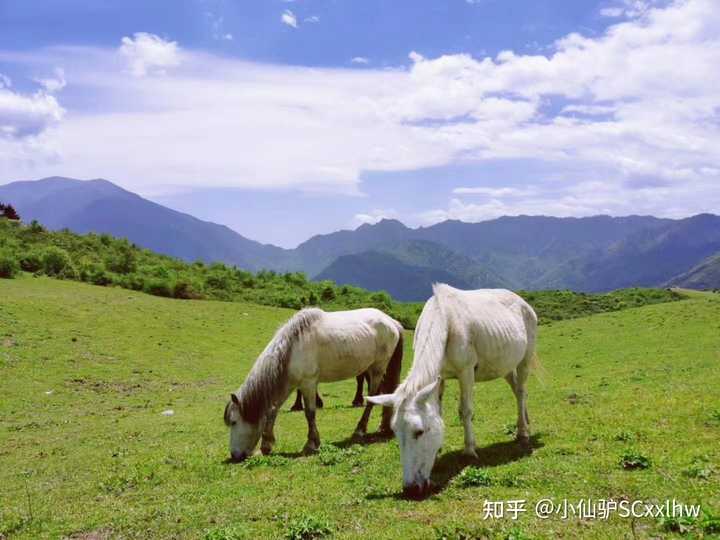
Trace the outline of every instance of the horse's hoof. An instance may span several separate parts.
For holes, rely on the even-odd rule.
[[[532,450],[532,449],[529,436],[525,435],[526,436],[520,436],[516,437],[516,441],[517,443],[522,449],[527,450]]]
[[[394,436],[394,434],[393,430],[389,427],[385,426],[381,426],[378,431],[378,435],[382,437],[390,437]]]
[[[318,447],[319,446],[309,442],[305,444],[305,445],[302,452],[304,456],[312,455],[318,452]]]

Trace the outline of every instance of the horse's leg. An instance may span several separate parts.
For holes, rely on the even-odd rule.
[[[319,449],[320,443],[320,439],[316,424],[316,405],[317,385],[316,381],[303,382],[300,389],[302,393],[305,404],[304,411],[308,426],[308,439],[302,453],[308,454],[313,453]]]
[[[471,457],[477,458],[476,445],[473,427],[472,425],[474,402],[473,398],[474,384],[474,372],[473,368],[469,368],[460,373],[458,378],[460,389],[460,397],[459,414],[463,423],[464,431],[464,454]]]
[[[445,389],[445,380],[441,379],[439,386],[438,396],[438,400],[439,414],[442,418],[442,405],[443,397]]]
[[[530,432],[529,427],[530,421],[527,409],[527,400],[528,396],[527,387],[527,382],[530,372],[530,360],[533,354],[528,354],[518,366],[516,370],[517,374],[515,382],[515,390],[518,403],[518,418],[519,416],[517,439],[520,443],[526,446],[530,444]]]
[[[365,372],[356,377],[356,393],[351,405],[355,407],[362,407],[363,403],[363,387],[365,376]]]
[[[373,406],[369,401],[366,405],[353,435],[355,437],[362,437],[367,431],[367,427]],[[368,385],[368,395],[377,395],[378,390],[382,379],[382,375],[375,374],[374,372],[368,371],[367,373],[369,382]]]
[[[281,408],[291,391],[287,390],[270,410],[266,419],[261,438],[261,451],[265,456],[271,452],[276,440],[274,434],[274,426],[279,409]]]
[[[302,395],[299,389],[296,394],[296,399],[293,405],[290,410],[293,411],[299,411],[303,410]]]
[[[316,395],[316,407],[319,408],[324,408],[324,403],[319,393],[319,391]]]

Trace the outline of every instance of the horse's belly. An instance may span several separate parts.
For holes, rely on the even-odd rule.
[[[357,356],[351,358],[340,356],[329,356],[322,359],[318,364],[318,378],[319,382],[332,382],[339,381],[355,377],[363,373],[372,365],[374,358],[368,355],[367,357]]]

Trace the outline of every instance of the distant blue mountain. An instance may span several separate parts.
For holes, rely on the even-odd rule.
[[[94,232],[123,237],[152,250],[186,260],[222,261],[252,270],[283,266],[283,261],[290,257],[286,250],[247,239],[225,226],[201,220],[147,200],[108,181],[101,179],[86,181],[57,177],[39,180],[14,182],[0,187],[0,200],[12,203],[25,221],[35,219],[51,229],[67,228],[80,233]]]
[[[67,228],[77,232],[102,232],[126,238],[142,246],[186,260],[221,261],[251,270],[304,271],[311,277],[387,291],[398,298],[420,301],[428,297],[432,281],[446,281],[465,288],[504,287],[519,289],[568,288],[583,291],[601,291],[633,286],[661,286],[688,272],[720,251],[720,217],[708,213],[680,220],[662,219],[650,216],[563,218],[540,216],[505,217],[476,224],[450,220],[428,227],[413,229],[394,219],[313,237],[292,250],[255,242],[224,226],[201,220],[152,202],[104,180],[83,181],[57,177],[34,181],[14,182],[0,187],[0,202],[12,203],[25,221],[36,219],[51,229]],[[687,282],[711,284],[717,273],[708,271],[708,262],[700,267],[705,277]]]

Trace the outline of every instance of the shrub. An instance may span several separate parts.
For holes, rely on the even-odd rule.
[[[120,277],[119,281],[119,285],[124,288],[133,290],[140,291],[144,290],[145,280],[143,276],[134,272],[133,274],[128,274]]]
[[[493,482],[492,478],[486,470],[481,467],[466,467],[459,476],[458,479],[459,484],[463,487],[492,486]]]
[[[137,268],[136,256],[133,250],[128,246],[122,246],[116,254],[109,256],[106,260],[106,265],[109,270],[119,274],[127,274],[135,272]]]
[[[308,514],[295,519],[290,522],[284,536],[288,540],[311,540],[324,537],[330,535],[332,531],[328,522],[323,518],[319,518]]]
[[[321,297],[322,301],[326,302],[330,302],[336,298],[336,294],[334,289],[332,286],[328,285],[328,286],[324,287],[321,293]]]
[[[14,256],[9,253],[0,253],[0,278],[12,279],[17,275],[20,270],[20,266],[18,262]]]
[[[173,297],[181,299],[199,299],[203,297],[199,286],[189,279],[181,278],[176,281],[173,290]]]
[[[36,220],[32,220],[29,226],[29,230],[33,233],[40,233],[45,232],[46,229]]]
[[[619,462],[622,467],[627,470],[647,469],[651,466],[651,462],[649,458],[645,456],[636,450],[628,449],[621,456]]]
[[[173,297],[174,288],[169,280],[160,278],[152,278],[145,282],[143,290],[147,293],[157,296],[166,297]]]
[[[71,278],[76,277],[77,273],[74,268],[72,261],[68,252],[61,248],[54,246],[49,246],[44,251],[42,255],[42,268],[44,273],[49,276],[64,278]]]
[[[103,264],[94,262],[88,262],[81,265],[79,273],[80,280],[96,285],[105,286],[112,283],[112,277],[107,273]]]
[[[30,272],[34,273],[40,271],[43,267],[43,263],[41,254],[36,250],[32,250],[27,252],[20,257],[19,264],[23,271]]]
[[[205,279],[205,283],[207,287],[214,289],[221,290],[225,291],[231,289],[231,282],[230,277],[225,270],[216,269],[212,269],[208,274]]]

